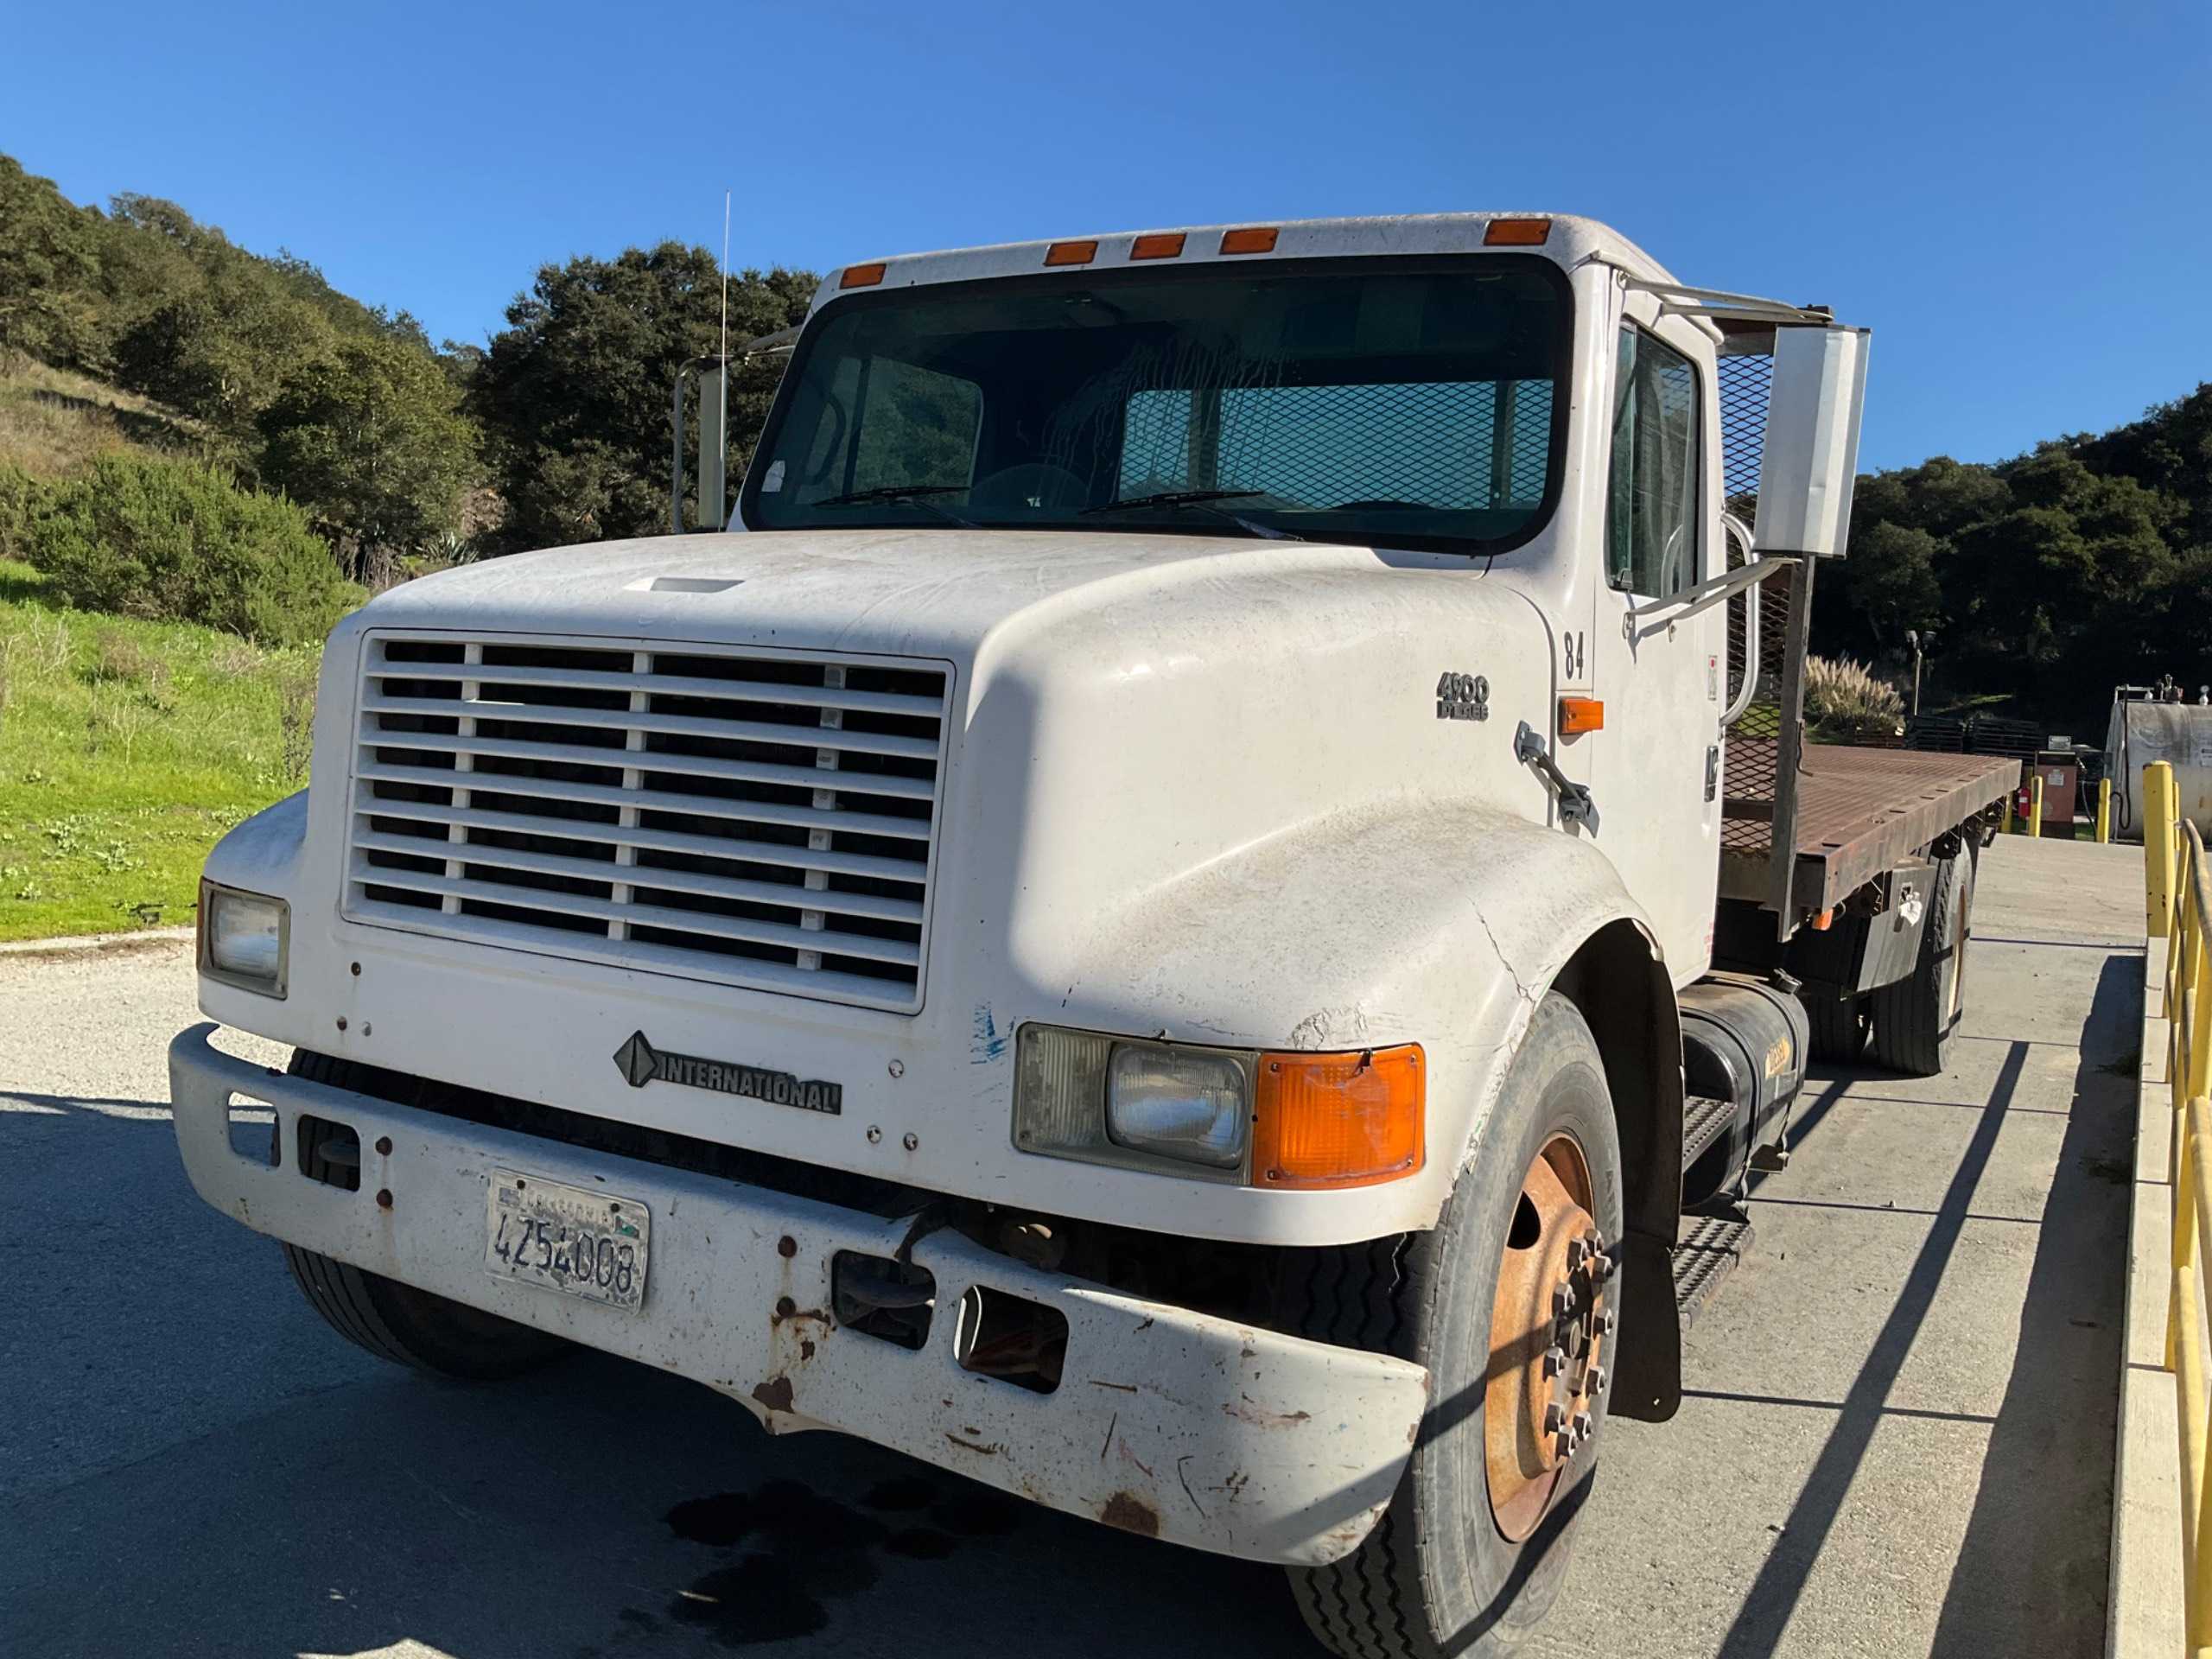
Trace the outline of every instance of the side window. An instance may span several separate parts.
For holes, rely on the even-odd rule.
[[[804,465],[804,500],[855,491],[899,487],[965,489],[970,480],[982,415],[982,390],[973,382],[886,357],[841,362]]]
[[[1700,480],[1701,470],[1700,404],[1695,372],[1688,359],[1633,326],[1623,326],[1618,340],[1605,540],[1608,579],[1611,586],[1646,597],[1667,597],[1698,581]]]

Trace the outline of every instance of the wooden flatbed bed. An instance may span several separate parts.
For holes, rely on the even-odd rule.
[[[1804,912],[1827,910],[1911,853],[2001,799],[2018,785],[2020,764],[2016,758],[1808,744],[1803,750],[1789,839],[1794,843],[1793,901]],[[1738,736],[1729,741],[1728,768],[1732,788],[1723,826],[1720,896],[1767,903],[1778,889],[1771,868],[1776,739]],[[1764,802],[1736,799],[1736,781],[1762,775],[1769,781]]]

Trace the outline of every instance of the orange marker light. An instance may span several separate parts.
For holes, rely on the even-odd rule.
[[[1256,227],[1230,230],[1224,232],[1219,245],[1219,252],[1224,255],[1265,253],[1274,251],[1280,232],[1274,227]]]
[[[1137,236],[1133,241],[1129,256],[1132,260],[1177,257],[1184,251],[1186,238],[1185,232],[1175,232],[1147,233]]]
[[[1047,267],[1088,264],[1095,257],[1098,243],[1094,239],[1076,239],[1055,242],[1048,245],[1044,262]]]
[[[1601,700],[1580,696],[1562,696],[1559,702],[1559,732],[1561,736],[1571,736],[1603,729],[1605,723],[1605,705]]]
[[[1252,1148],[1252,1184],[1262,1187],[1312,1190],[1358,1187],[1400,1179],[1421,1170],[1424,1162],[1425,1064],[1418,1044],[1335,1053],[1277,1052],[1261,1055]]]
[[[882,282],[887,269],[885,261],[847,266],[840,277],[840,289],[877,285]]]
[[[1524,246],[1541,245],[1547,241],[1553,221],[1548,218],[1498,219],[1491,220],[1485,229],[1484,245],[1492,246]]]

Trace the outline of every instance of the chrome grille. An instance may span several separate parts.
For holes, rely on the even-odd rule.
[[[949,673],[942,664],[675,645],[391,632],[367,636],[353,778],[346,913],[354,920],[804,995],[903,1010],[919,1006],[946,722]]]

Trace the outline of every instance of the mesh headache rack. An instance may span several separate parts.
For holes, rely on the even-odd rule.
[[[367,636],[353,785],[345,914],[354,921],[901,1012],[919,1007],[946,734],[950,671],[942,663],[679,645],[391,632]]]

